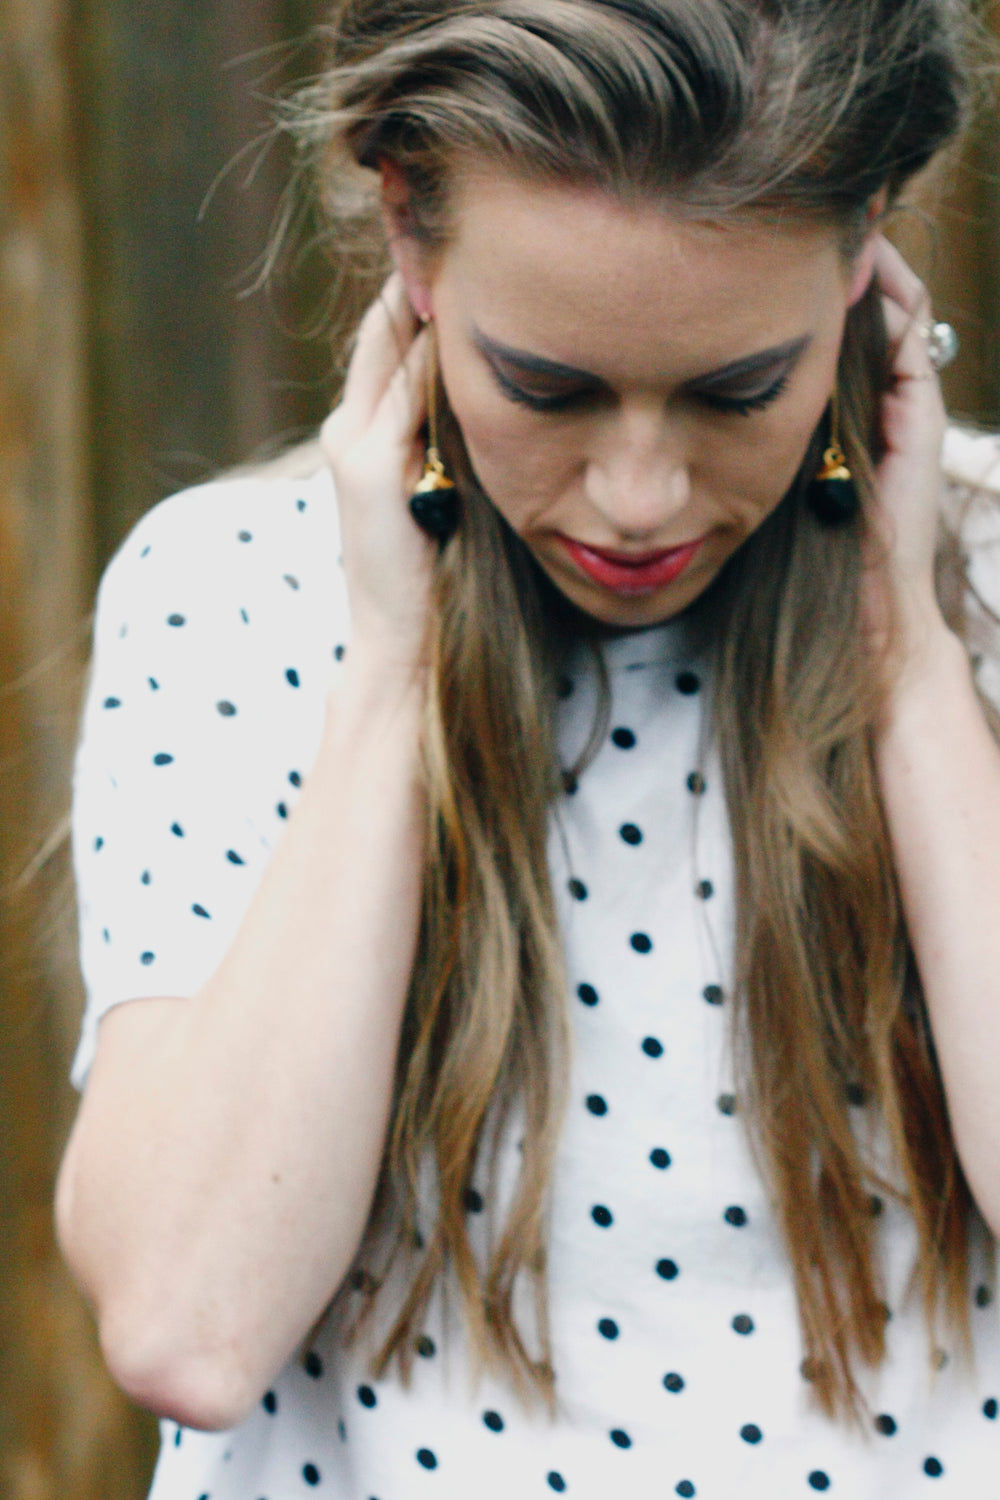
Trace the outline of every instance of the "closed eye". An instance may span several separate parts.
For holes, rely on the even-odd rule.
[[[491,365],[492,372],[503,394],[511,401],[535,411],[546,413],[558,413],[591,404],[605,394],[599,386],[588,386],[558,393],[544,394],[529,391],[512,380],[497,365]],[[752,395],[725,395],[720,392],[694,389],[689,393],[692,398],[717,411],[745,416],[764,410],[780,397],[787,388],[789,375],[786,371],[767,388]]]
[[[789,374],[785,372],[767,388],[751,396],[725,395],[717,392],[697,391],[691,392],[698,400],[717,410],[748,416],[755,412],[765,409],[780,397],[788,386]]]

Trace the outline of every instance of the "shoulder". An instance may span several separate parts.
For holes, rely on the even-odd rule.
[[[233,472],[180,492],[158,503],[141,518],[106,568],[98,593],[95,647],[98,653],[114,640],[141,632],[143,623],[169,626],[205,641],[249,624],[266,625],[271,633],[304,630],[341,637],[347,628],[346,591],[339,563],[340,546],[337,507],[332,478],[314,444],[286,459],[262,467]]]

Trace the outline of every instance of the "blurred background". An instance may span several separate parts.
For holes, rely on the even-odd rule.
[[[89,643],[89,618],[99,572],[134,521],[161,496],[314,429],[334,396],[331,355],[317,322],[329,273],[307,232],[263,288],[258,275],[290,165],[281,141],[262,152],[270,95],[316,70],[319,51],[310,29],[324,20],[320,0],[156,0],[0,0],[0,1500],[144,1500],[155,1454],[154,1423],[124,1402],[103,1373],[88,1312],[70,1284],[53,1244],[51,1184],[76,1101],[66,1079],[81,1007],[64,832],[70,762]],[[896,236],[933,289],[937,314],[954,322],[962,337],[962,356],[946,377],[952,412],[1000,429],[1000,132],[995,103],[985,111],[964,153],[921,184],[896,222]]]

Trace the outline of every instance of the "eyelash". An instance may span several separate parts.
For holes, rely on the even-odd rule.
[[[498,370],[494,370],[494,375],[500,388],[507,398],[534,411],[549,413],[560,412],[582,404],[598,395],[597,391],[576,391],[560,395],[544,396],[534,395],[524,390]],[[765,409],[781,396],[787,387],[789,376],[784,374],[764,391],[752,397],[740,398],[694,392],[694,397],[716,410],[746,416]]]

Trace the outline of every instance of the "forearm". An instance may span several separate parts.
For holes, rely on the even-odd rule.
[[[1000,753],[983,716],[963,646],[938,620],[931,620],[918,632],[919,648],[911,655],[890,697],[875,753],[908,928],[925,994],[958,1152],[973,1193],[995,1232],[1000,1232],[1000,926]]]
[[[192,1423],[225,1424],[261,1391],[332,1296],[352,1259],[366,1222],[386,1131],[400,1024],[414,955],[419,914],[422,841],[419,736],[422,689],[412,677],[387,684],[351,650],[331,705],[321,748],[294,814],[230,952],[200,993],[190,1001],[147,1002],[152,1033],[128,1024],[116,1038],[112,1011],[64,1169],[59,1213],[69,1258],[96,1305],[111,1366],[137,1398]]]

